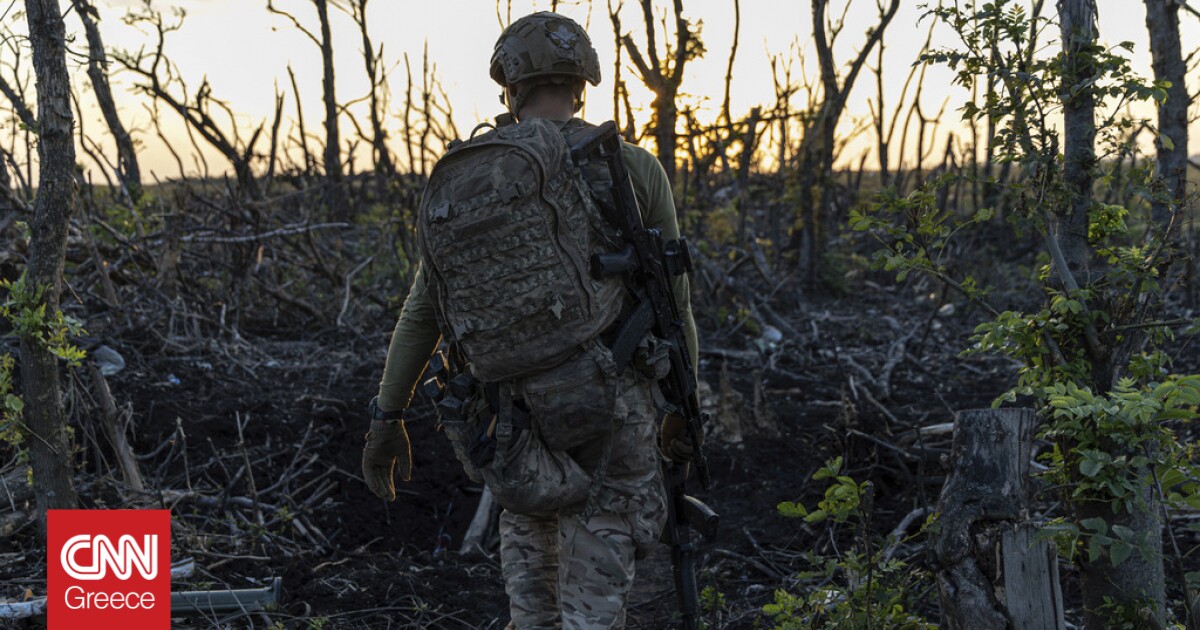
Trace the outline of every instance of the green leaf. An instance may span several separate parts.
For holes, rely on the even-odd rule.
[[[14,394],[8,394],[5,399],[5,407],[15,413],[20,413],[23,409],[24,404],[22,399]]]
[[[1095,477],[1100,471],[1102,467],[1102,463],[1096,459],[1086,458],[1081,461],[1079,466],[1081,474],[1090,478]]]
[[[1090,538],[1088,546],[1088,560],[1093,563],[1099,560],[1103,554],[1103,542],[1100,536],[1094,536]]]
[[[1111,562],[1114,567],[1118,566],[1126,559],[1127,559],[1134,549],[1132,545],[1123,541],[1114,541],[1110,549],[1110,554]]]
[[[807,510],[802,504],[791,502],[782,502],[777,505],[777,510],[782,516],[791,517],[805,517],[809,514]]]

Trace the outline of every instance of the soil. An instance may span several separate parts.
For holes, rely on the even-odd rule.
[[[224,499],[253,496],[249,475],[234,472],[240,468],[239,421],[255,486],[261,490],[298,469],[294,460],[316,460],[285,487],[296,489],[325,471],[337,487],[313,505],[303,504],[311,485],[292,496],[301,521],[322,532],[315,545],[285,522],[256,538],[250,511],[234,505],[207,507],[168,496],[141,498],[142,505],[172,507],[175,523],[173,558],[195,557],[203,569],[185,589],[217,584],[249,589],[279,575],[284,585],[284,601],[273,610],[234,622],[238,625],[270,619],[290,626],[324,622],[326,627],[501,628],[508,620],[496,552],[464,557],[456,552],[479,500],[480,488],[464,476],[423,400],[408,427],[414,447],[414,475],[393,504],[371,496],[358,475],[366,403],[376,389],[391,325],[381,321],[375,331],[323,330],[280,332],[265,323],[244,325],[239,339],[220,339],[179,350],[144,355],[138,339],[102,339],[128,359],[129,367],[109,380],[118,403],[133,409],[135,453],[158,453],[140,462],[152,486]],[[717,627],[753,627],[775,589],[788,586],[791,574],[804,568],[797,557],[825,532],[778,514],[775,505],[784,500],[814,503],[823,488],[807,480],[828,457],[845,455],[851,474],[875,483],[875,526],[885,532],[912,509],[934,501],[942,475],[935,458],[903,459],[860,435],[881,435],[950,420],[952,410],[988,404],[1003,388],[994,360],[955,358],[972,315],[938,316],[940,302],[863,284],[853,295],[805,306],[786,319],[800,338],[783,338],[770,348],[744,331],[715,340],[718,331],[703,331],[702,378],[717,390],[713,404],[742,402],[742,436],[712,427],[707,445],[714,487],[694,492],[721,514],[720,536],[700,548],[700,584],[724,595],[725,603],[707,613]],[[629,607],[630,628],[669,627],[676,606],[666,546],[640,563]],[[849,355],[872,371],[896,336],[917,330],[890,378],[890,398],[869,403],[870,386],[838,359]],[[97,481],[81,490],[86,507],[107,507],[122,500],[100,481],[107,444],[85,448],[84,471]],[[4,591],[44,588],[42,560],[29,556],[4,568]],[[0,544],[27,549],[43,547],[29,526]],[[282,497],[262,497],[263,503],[280,504]],[[762,402],[752,411],[756,387]]]
[[[480,487],[466,478],[437,429],[428,402],[417,401],[409,424],[415,473],[394,504],[371,496],[358,474],[367,402],[376,390],[392,323],[379,320],[372,330],[295,328],[285,331],[269,322],[244,322],[237,336],[169,345],[131,335],[95,339],[121,352],[129,366],[109,379],[118,404],[131,410],[142,472],[160,492],[138,497],[117,494],[107,443],[89,438],[83,447],[80,492],[86,508],[126,504],[173,509],[173,558],[194,557],[201,568],[190,580],[176,582],[177,589],[253,588],[282,577],[284,600],[266,611],[219,619],[177,619],[181,627],[418,628],[503,628],[508,618],[496,551],[460,556],[458,548],[480,497]],[[780,306],[787,331],[738,329],[702,316],[702,379],[712,387],[708,402],[722,418],[710,424],[706,443],[714,486],[694,492],[722,515],[719,536],[699,547],[699,577],[710,627],[749,628],[771,624],[762,611],[777,589],[800,589],[797,573],[814,568],[801,554],[831,553],[839,538],[828,527],[781,516],[775,506],[783,500],[815,505],[825,488],[810,477],[829,457],[844,456],[849,476],[873,482],[872,529],[884,535],[914,509],[934,505],[945,472],[939,456],[948,452],[949,434],[914,442],[913,427],[949,423],[957,410],[986,406],[1014,379],[1014,366],[997,358],[957,356],[981,314],[919,283],[886,287],[860,276],[837,297]],[[668,550],[664,546],[640,563],[628,610],[630,628],[670,628],[676,610]],[[0,594],[44,593],[44,543],[28,523],[11,536],[0,538]],[[260,526],[244,500],[260,491],[262,504],[275,507]],[[923,563],[920,542],[901,546],[896,557]],[[87,437],[95,415],[84,411],[78,431]],[[890,354],[895,361],[886,385],[878,384]],[[85,411],[87,394],[76,392]]]

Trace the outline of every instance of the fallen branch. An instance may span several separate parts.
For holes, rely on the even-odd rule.
[[[710,551],[716,555],[732,559],[749,565],[765,575],[777,580],[782,579],[781,575],[757,560],[731,551],[719,548],[715,548]]]
[[[882,555],[880,565],[887,563],[893,556],[905,539],[908,530],[914,522],[930,513],[931,508],[927,507],[920,507],[909,512],[893,530],[888,537],[891,542]]]
[[[239,243],[256,241],[274,237],[286,236],[305,233],[323,229],[344,228],[351,228],[349,223],[325,223],[323,224],[310,224],[306,225],[292,224],[261,234],[234,236],[218,236],[188,235],[181,238],[182,242],[211,243]]]
[[[107,382],[95,362],[91,360],[88,364],[88,371],[101,406],[101,419],[102,427],[113,449],[125,483],[132,490],[141,491],[146,488],[134,453],[129,443],[123,426],[118,421],[119,413]]]

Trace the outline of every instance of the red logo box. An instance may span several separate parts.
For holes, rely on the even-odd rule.
[[[47,552],[48,629],[53,630],[84,628],[91,630],[166,630],[170,624],[170,510],[49,510]]]

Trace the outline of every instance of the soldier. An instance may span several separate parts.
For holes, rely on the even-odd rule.
[[[504,508],[500,518],[501,560],[511,616],[510,628],[624,628],[626,600],[634,578],[635,559],[643,556],[658,539],[667,515],[659,452],[675,461],[688,461],[693,449],[681,418],[658,410],[655,381],[630,366],[619,374],[609,374],[598,390],[595,382],[578,381],[576,389],[562,393],[560,383],[575,383],[558,375],[580,370],[600,373],[613,363],[603,343],[619,320],[567,359],[545,367],[547,371],[503,383],[499,401],[515,418],[529,410],[530,441],[546,451],[518,446],[526,443],[517,439],[509,456],[556,462],[553,473],[566,467],[584,472],[585,499],[547,509],[514,508],[527,502],[507,502],[494,476],[483,475]],[[552,120],[565,136],[587,124],[573,116],[582,106],[585,83],[600,83],[600,64],[586,32],[570,18],[543,11],[517,20],[501,33],[491,61],[490,76],[504,88],[501,98],[516,121]],[[401,479],[410,479],[411,453],[403,418],[420,375],[443,334],[450,342],[463,336],[446,314],[454,298],[437,293],[445,279],[432,272],[428,254],[416,275],[392,338],[378,395],[371,407],[371,424],[363,454],[363,473],[370,490],[382,498],[395,500],[393,475],[398,464]],[[669,182],[655,157],[641,148],[625,144],[622,152],[646,227],[660,229],[665,240],[680,237]],[[677,276],[672,287],[684,321],[690,357],[698,354],[686,276]],[[493,409],[487,437],[499,433],[496,422],[506,414]],[[550,475],[541,470],[526,485],[551,484]],[[610,311],[619,312],[622,299],[618,294]],[[573,330],[548,330],[552,334],[572,335]],[[478,368],[469,350],[465,358]]]

